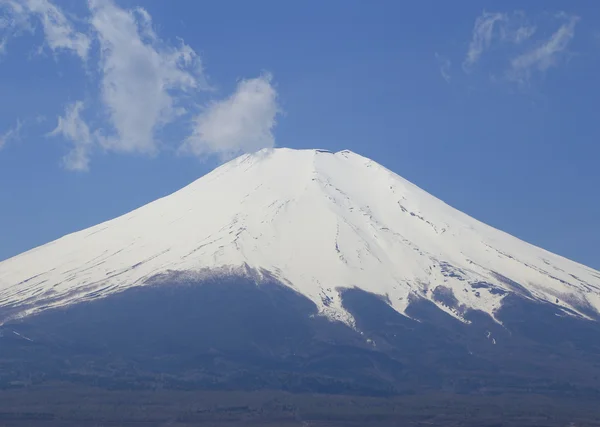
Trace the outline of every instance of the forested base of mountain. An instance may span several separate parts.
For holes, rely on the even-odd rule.
[[[464,323],[424,299],[414,299],[405,315],[395,312],[383,298],[356,289],[343,292],[343,304],[357,322],[354,328],[319,316],[314,303],[279,283],[260,284],[238,277],[198,283],[174,283],[131,289],[112,296],[4,323],[0,329],[0,426],[179,426],[194,425],[237,426],[401,426],[405,425],[476,426],[593,426],[600,417],[600,323],[568,315],[558,307],[508,295],[495,320],[483,312],[463,311]],[[460,310],[449,295],[445,295],[448,309]]]
[[[229,427],[239,426],[252,427],[367,427],[415,426],[508,427],[595,427],[600,426],[599,410],[596,400],[574,399],[570,398],[558,400],[538,395],[511,395],[479,396],[436,393],[382,398],[376,397],[309,394],[305,393],[297,394],[266,390],[253,392],[189,391],[166,390],[142,391],[111,390],[64,383],[48,383],[43,385],[0,391],[0,425],[7,427],[54,427],[109,426],[164,427],[212,426]]]

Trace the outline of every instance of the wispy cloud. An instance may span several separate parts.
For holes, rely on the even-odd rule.
[[[518,11],[502,13],[498,12],[491,13],[484,11],[475,21],[472,37],[463,64],[464,71],[470,73],[486,51],[494,47],[494,55],[491,62],[497,66],[502,63],[506,64],[498,74],[498,69],[489,71],[494,81],[502,80],[520,83],[527,83],[534,72],[544,72],[552,67],[558,66],[563,58],[568,55],[568,47],[574,36],[576,26],[579,20],[577,16],[568,15],[562,12],[553,16],[546,14],[542,17],[543,28],[546,32],[549,24],[555,24],[559,19],[560,23],[560,28],[553,27],[554,31],[549,38],[543,38],[538,28],[523,11]],[[497,78],[500,73],[502,78]]]
[[[496,42],[500,43],[507,42],[514,44],[520,44],[531,38],[536,33],[537,27],[529,23],[524,13],[519,11],[508,13],[488,12],[484,11],[481,16],[476,18],[472,36],[463,65],[464,71],[469,71],[479,60],[483,53],[491,47]]]
[[[13,31],[14,35],[23,30],[32,30],[33,26],[30,21],[31,18],[37,18],[41,22],[45,37],[45,42],[52,51],[66,50],[74,53],[84,60],[86,59],[90,48],[90,38],[85,34],[76,30],[71,22],[65,15],[60,8],[56,6],[47,0],[23,0],[19,2],[12,0],[0,0],[0,7],[7,11],[7,16],[5,17],[4,28]],[[2,45],[6,46],[7,36],[3,40]]]
[[[512,80],[523,82],[527,80],[533,71],[545,72],[549,68],[558,65],[559,61],[563,58],[571,41],[574,37],[576,24],[580,19],[576,16],[572,16],[560,15],[567,21],[560,26],[558,30],[552,34],[548,40],[543,41],[535,48],[517,56],[511,62],[511,66],[507,76]]]
[[[106,133],[101,140],[104,147],[109,150],[150,154],[157,153],[159,144],[155,137],[156,131],[186,112],[181,102],[186,92],[201,89],[205,81],[199,57],[192,48],[182,42],[177,46],[169,45],[158,37],[153,30],[150,16],[144,9],[128,10],[121,9],[110,0],[90,0],[89,4],[92,14],[91,23],[97,34],[101,50],[101,96],[114,132]]]
[[[64,116],[58,118],[58,123],[55,129],[48,136],[61,136],[73,143],[73,147],[69,153],[63,158],[63,164],[66,169],[77,171],[85,171],[89,170],[90,155],[93,144],[93,137],[88,125],[81,116],[81,113],[84,108],[84,103],[81,101],[76,101],[66,107]]]
[[[497,23],[507,19],[506,15],[502,13],[491,13],[484,11],[482,15],[477,18],[474,25],[472,37],[465,59],[462,66],[467,69],[474,65],[479,59],[484,50],[490,47],[494,34],[494,29]]]
[[[6,53],[8,43],[10,39],[24,32],[32,32],[33,28],[30,22],[30,14],[24,5],[13,0],[0,0],[0,54]]]
[[[521,24],[514,25],[514,21],[510,20],[506,22],[506,26],[500,26],[501,33],[500,37],[502,41],[507,41],[511,42],[515,44],[520,44],[530,39],[534,35],[537,30],[537,27],[533,25]]]
[[[223,100],[212,103],[195,118],[193,131],[182,146],[181,150],[201,157],[213,153],[218,153],[224,158],[229,158],[241,152],[255,151],[264,148],[273,147],[275,143],[273,129],[276,123],[276,117],[280,110],[277,101],[277,93],[271,82],[271,75],[265,74],[257,78],[240,81],[235,92],[229,97]]]
[[[450,73],[451,63],[450,59],[446,58],[442,56],[436,52],[435,55],[436,60],[440,68],[440,73],[443,79],[448,83],[450,82],[451,78]]]
[[[23,122],[18,119],[15,125],[0,135],[0,150],[8,143],[19,139],[21,134],[21,130],[23,126]]]

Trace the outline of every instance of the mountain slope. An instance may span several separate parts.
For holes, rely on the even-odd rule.
[[[130,287],[159,282],[162,276],[178,271],[197,278],[233,272],[259,280],[268,274],[313,301],[324,316],[353,324],[354,318],[342,305],[339,289],[355,288],[384,297],[395,311],[405,314],[410,301],[417,297],[428,299],[439,308],[464,321],[467,310],[476,308],[494,316],[508,295],[554,303],[569,315],[596,318],[600,309],[600,273],[522,241],[463,214],[371,160],[348,151],[332,153],[321,150],[274,149],[242,156],[224,165],[177,192],[117,218],[57,240],[0,263],[0,306],[4,311],[4,321],[50,308],[103,297]]]

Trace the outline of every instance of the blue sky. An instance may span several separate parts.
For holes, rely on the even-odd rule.
[[[271,146],[302,148],[350,149],[378,161],[458,209],[525,240],[598,269],[600,265],[600,157],[598,103],[600,92],[600,10],[593,1],[499,2],[473,1],[451,2],[427,1],[416,2],[330,0],[326,2],[234,1],[173,2],[159,1],[0,0],[0,260],[120,214],[181,188],[235,154]]]

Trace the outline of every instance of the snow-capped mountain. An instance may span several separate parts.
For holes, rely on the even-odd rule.
[[[462,320],[467,309],[479,309],[493,316],[508,294],[517,294],[524,298],[551,302],[572,316],[593,317],[600,311],[600,272],[534,246],[469,217],[373,161],[349,151],[272,149],[240,156],[175,193],[112,220],[69,235],[0,263],[0,307],[10,308],[12,319],[48,309],[103,297],[129,288],[159,282],[162,274],[177,272],[198,276],[236,272],[258,279],[266,273],[313,301],[324,316],[353,324],[353,317],[343,306],[339,290],[355,288],[382,296],[396,312],[404,313],[413,297],[429,299],[441,309]]]

